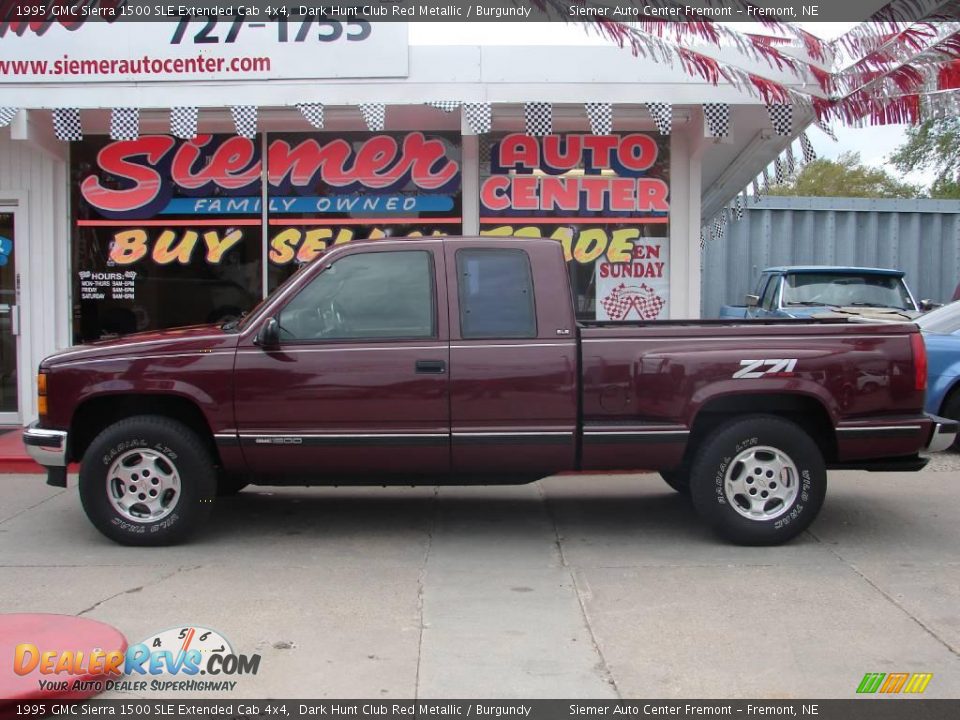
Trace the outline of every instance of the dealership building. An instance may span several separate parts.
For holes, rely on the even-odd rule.
[[[702,242],[739,211],[741,192],[773,163],[801,162],[792,145],[813,116],[809,106],[774,107],[728,81],[712,84],[674,65],[642,57],[608,43],[556,45],[438,45],[417,43],[406,23],[250,23],[193,21],[177,23],[62,23],[3,29],[0,45],[0,302],[0,422],[26,422],[36,417],[35,370],[44,356],[71,345],[136,332],[219,320],[245,312],[303,264],[333,245],[391,237],[488,234],[554,238],[564,247],[580,318],[618,321],[699,316]],[[790,88],[804,88],[805,78],[764,66],[764,75]]]

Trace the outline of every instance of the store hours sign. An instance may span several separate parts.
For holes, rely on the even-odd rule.
[[[366,20],[324,21],[301,18],[269,20],[252,17],[194,19],[185,18],[169,22],[43,22],[1,23],[0,70],[4,83],[89,83],[93,82],[234,81],[274,79],[304,79],[404,77],[408,74],[408,32],[406,23],[372,23]]]

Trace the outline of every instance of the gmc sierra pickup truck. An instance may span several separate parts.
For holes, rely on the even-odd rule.
[[[238,322],[138,334],[68,350],[45,359],[38,374],[40,420],[25,430],[24,441],[53,484],[65,488],[68,463],[80,461],[79,493],[88,518],[106,536],[126,545],[161,545],[179,541],[203,525],[215,497],[252,483],[268,485],[526,483],[561,472],[657,470],[674,489],[689,495],[698,511],[720,534],[738,543],[773,544],[789,540],[812,522],[824,502],[828,468],[916,471],[927,462],[919,453],[947,448],[957,433],[957,422],[923,414],[927,358],[916,325],[797,320],[612,323],[577,322],[561,245],[551,240],[444,238],[340,245],[304,268]]]

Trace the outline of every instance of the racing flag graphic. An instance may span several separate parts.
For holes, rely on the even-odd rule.
[[[650,287],[644,283],[639,286],[631,286],[621,283],[602,299],[601,303],[610,320],[620,321],[628,319],[631,310],[635,310],[641,320],[652,320],[656,318],[665,304],[664,300]]]

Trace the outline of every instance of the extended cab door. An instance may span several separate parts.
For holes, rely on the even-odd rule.
[[[476,243],[452,242],[446,243],[446,263],[449,292],[451,387],[452,471],[459,475],[547,474],[574,468],[576,460],[578,376],[576,329],[566,267],[559,246],[552,241],[483,240]]]
[[[324,266],[270,314],[280,322],[280,346],[264,349],[255,344],[254,333],[240,342],[235,371],[235,407],[239,440],[250,470],[267,474],[307,474],[334,480],[338,476],[368,475],[373,483],[409,474],[426,475],[449,472],[449,354],[444,257],[441,243],[387,242],[354,246],[325,262]]]

